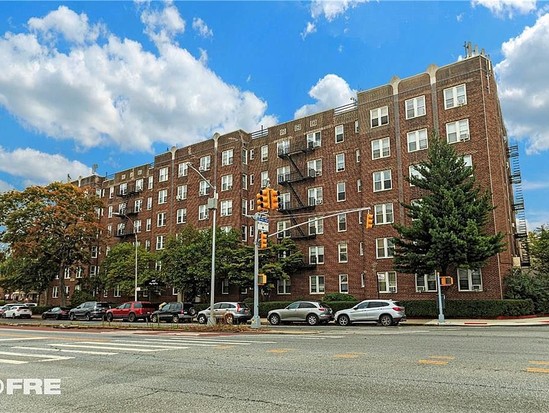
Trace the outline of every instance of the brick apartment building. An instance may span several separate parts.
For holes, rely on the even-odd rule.
[[[254,213],[256,193],[267,184],[281,191],[283,211],[270,215],[271,232],[283,230],[300,223],[308,224],[279,233],[276,237],[292,237],[304,253],[309,268],[289,279],[276,281],[268,300],[285,300],[306,297],[320,299],[325,293],[344,292],[357,298],[390,297],[394,299],[434,299],[436,285],[434,276],[400,274],[393,271],[391,238],[397,234],[390,224],[409,220],[400,202],[409,203],[420,195],[404,178],[413,172],[413,165],[426,158],[428,138],[434,131],[453,145],[475,169],[477,183],[491,192],[495,209],[489,219],[487,231],[505,233],[506,250],[490,259],[480,271],[457,270],[451,274],[456,282],[444,291],[448,299],[499,299],[503,297],[503,280],[512,267],[528,264],[528,256],[520,244],[526,233],[516,147],[509,146],[503,121],[491,61],[485,56],[471,53],[464,60],[442,67],[429,66],[425,72],[406,79],[392,78],[389,84],[362,92],[348,105],[294,120],[252,133],[239,130],[182,148],[174,148],[155,157],[153,163],[118,172],[110,177],[91,176],[78,180],[79,186],[94,187],[106,204],[102,215],[109,244],[136,240],[152,251],[162,249],[168,236],[177,233],[188,223],[198,228],[212,228],[212,215],[207,206],[213,190],[187,165],[188,161],[218,188],[217,227],[239,229],[243,241],[252,244],[254,221],[246,216]],[[68,296],[77,288],[78,278],[95,275],[105,255],[105,248],[96,248],[91,266],[75,275],[67,272],[65,282]],[[216,299],[243,299],[253,295],[216,278]],[[374,229],[364,229],[365,211],[345,212],[370,206],[375,218]],[[57,279],[48,291],[50,304],[58,302],[60,291]],[[100,299],[120,301],[131,297],[120,297],[116,291],[106,291]],[[172,289],[168,287],[157,300],[173,300]],[[334,218],[314,218],[336,213]],[[151,298],[141,291],[139,297]]]

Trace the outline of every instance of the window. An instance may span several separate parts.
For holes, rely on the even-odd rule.
[[[286,295],[291,294],[291,281],[288,277],[288,279],[281,279],[277,280],[277,294],[280,295]]]
[[[146,223],[146,231],[151,231],[152,226],[152,222],[151,218],[147,218]]]
[[[58,286],[54,286],[52,289],[52,298],[58,298],[59,296],[59,288]]]
[[[411,99],[405,101],[406,119],[409,119],[425,115],[426,114],[425,107],[425,96],[422,96]]]
[[[167,202],[168,194],[168,190],[166,189],[162,190],[161,189],[158,193],[158,204],[163,204]]]
[[[98,272],[99,267],[94,265],[91,265],[89,271],[89,275],[92,276],[96,276]]]
[[[343,125],[339,125],[335,127],[335,143],[340,143],[344,141],[344,127]]]
[[[428,274],[420,275],[416,274],[415,279],[416,292],[437,292],[437,287],[436,278],[434,274]]]
[[[246,225],[242,225],[241,228],[241,240],[243,241],[247,241],[247,227]]]
[[[134,212],[140,212],[142,211],[142,207],[143,201],[142,199],[136,199],[134,203]]]
[[[137,179],[135,183],[135,188],[136,192],[140,192],[143,191],[144,186],[144,182],[143,178],[139,178],[141,179]]]
[[[135,220],[134,223],[134,229],[135,233],[140,233],[141,231],[141,220]]]
[[[343,153],[339,153],[341,154],[336,154],[336,172],[340,172],[345,170],[345,154]]]
[[[322,246],[312,246],[310,247],[309,248],[309,263],[312,264],[324,264],[324,247]]]
[[[120,286],[118,285],[114,288],[113,292],[113,296],[116,297],[121,297],[121,293]]]
[[[164,235],[161,235],[156,237],[156,250],[160,250],[164,249],[164,245],[165,237]]]
[[[377,272],[379,291],[381,293],[397,293],[397,279],[396,272],[392,271],[387,272]]]
[[[249,152],[249,160],[254,160],[255,156],[255,149],[250,149]]]
[[[225,200],[220,202],[220,216],[228,216],[232,215],[232,208],[233,210],[232,204],[232,200]]]
[[[307,135],[307,148],[312,149],[316,148],[321,146],[321,134],[320,130],[315,132],[309,133]]]
[[[309,235],[323,234],[323,219],[321,218],[309,218],[308,223],[308,229]]]
[[[277,233],[277,238],[281,239],[284,238],[289,238],[290,236],[290,231],[285,229],[291,226],[290,221],[278,221],[277,224],[277,229],[278,235]]]
[[[373,191],[375,192],[392,189],[392,185],[391,170],[384,170],[386,171],[373,172]]]
[[[359,120],[355,121],[354,128],[355,133],[357,133],[358,135],[359,131],[359,121],[357,121]]]
[[[187,185],[179,185],[177,188],[177,194],[176,199],[179,201],[187,199],[188,192]]]
[[[310,294],[324,294],[325,290],[325,277],[320,275],[309,276],[310,286]]]
[[[337,200],[338,202],[345,201],[346,199],[346,187],[345,182],[338,182],[337,185]]]
[[[177,294],[178,296],[178,289],[174,287],[172,287],[172,295],[176,296]]]
[[[348,261],[348,246],[346,242],[342,243],[338,243],[338,262],[341,263],[347,263]]]
[[[454,122],[446,124],[446,128],[447,142],[451,144],[452,143],[466,141],[470,140],[469,127],[469,119],[465,119]]]
[[[247,186],[248,180],[248,176],[245,174],[241,174],[241,179],[242,189],[247,190],[248,188],[248,184]]]
[[[362,192],[362,181],[361,179],[357,179],[356,184],[357,188],[357,192]]]
[[[154,176],[153,178],[153,176],[149,176],[148,179],[148,190],[153,189]]]
[[[277,151],[278,155],[283,155],[289,153],[290,147],[290,141],[287,139],[285,139],[278,142],[277,143]]]
[[[122,196],[127,194],[128,192],[128,188],[127,183],[121,183],[119,187],[119,194],[122,195]]]
[[[223,151],[222,154],[222,166],[232,165],[233,163],[234,156],[233,155],[233,149],[228,149],[230,150]]]
[[[204,220],[208,219],[208,212],[207,205],[199,205],[199,220]]]
[[[268,171],[262,171],[261,174],[261,187],[263,188],[269,185],[269,180]]]
[[[242,161],[243,164],[246,165],[248,164],[248,151],[246,149],[242,149],[241,153]]]
[[[290,198],[290,193],[282,193],[284,194],[280,194],[280,200],[281,198],[280,206],[282,210],[286,209],[290,209],[291,205],[289,204],[291,203]]]
[[[428,146],[427,129],[423,129],[414,131],[407,133],[407,140],[408,152],[413,152],[425,149],[427,149]]]
[[[355,152],[355,157],[356,163],[360,163],[361,159],[361,154],[360,149],[356,149]]]
[[[242,199],[241,202],[241,211],[242,215],[247,215],[248,211],[248,201],[246,199]]]
[[[388,157],[390,156],[390,140],[387,136],[386,138],[379,139],[371,141],[372,151],[372,159],[378,159]]]
[[[322,204],[323,200],[323,191],[322,187],[318,187],[314,188],[309,188],[308,191],[308,204],[309,206],[313,206]]]
[[[449,109],[467,104],[466,88],[465,84],[464,84],[453,87],[444,90],[444,95],[445,109]]]
[[[289,166],[285,166],[283,167],[277,168],[277,181],[279,184],[290,180],[290,168]]]
[[[69,269],[68,267],[64,269],[64,279],[70,279],[70,267]]]
[[[317,177],[322,175],[322,160],[320,159],[315,159],[317,160],[312,160],[307,162],[308,177],[309,176],[313,177],[317,175]]]
[[[482,276],[480,270],[468,269],[458,269],[457,273],[458,277],[458,291],[482,291]]]
[[[422,178],[422,176],[420,172],[417,169],[415,165],[410,165],[409,168],[409,178],[412,179],[413,177],[416,178]],[[411,183],[413,182],[410,182],[410,186],[415,186]]]
[[[221,191],[227,191],[232,190],[233,186],[233,176],[231,175],[226,175],[221,177]]]
[[[261,161],[264,162],[268,161],[268,145],[263,145],[265,146],[261,146],[260,151]]]
[[[83,269],[82,267],[78,267],[76,271],[76,278],[82,278],[83,273]]]
[[[159,182],[164,182],[168,180],[168,173],[169,169],[168,167],[164,167],[159,170]]]
[[[390,238],[377,238],[376,241],[376,258],[380,259],[385,258],[392,258],[394,253],[394,241]]]
[[[96,246],[92,246],[91,251],[91,258],[97,258],[98,256],[98,247]]]
[[[211,159],[210,155],[206,155],[208,156],[201,157],[200,160],[199,167],[199,171],[206,171],[210,169],[211,165]]]
[[[472,155],[465,155],[462,157],[464,162],[465,166],[471,168],[471,170],[473,166],[472,159]]]
[[[114,187],[110,187],[109,190],[109,197],[111,200],[114,196],[115,187],[114,189]]]
[[[165,212],[162,212],[157,214],[157,227],[161,227],[166,226],[167,221]]]
[[[394,222],[393,205],[392,203],[387,203],[385,204],[379,204],[374,206],[374,220],[375,225],[389,224]]]
[[[201,180],[199,184],[199,196],[201,196],[208,195],[210,186],[209,185],[207,181]]]
[[[348,274],[339,274],[339,292],[341,293],[348,294],[349,292],[349,285]]]
[[[117,226],[117,234],[118,236],[125,235],[125,223],[119,223]]]
[[[229,280],[227,279],[223,279],[221,283],[221,294],[229,294]]]
[[[344,213],[337,215],[338,227],[338,232],[343,232],[347,230],[347,215]]]
[[[386,107],[377,108],[370,111],[370,116],[371,126],[372,128],[388,124],[388,106],[384,106]]]
[[[153,199],[152,197],[148,197],[147,200],[147,210],[151,210],[152,209]]]
[[[179,177],[183,177],[188,175],[188,163],[186,162],[178,165],[178,175]]]

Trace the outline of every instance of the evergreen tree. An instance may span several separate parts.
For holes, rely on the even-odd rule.
[[[414,166],[418,174],[408,178],[409,182],[420,190],[422,198],[410,204],[403,204],[412,220],[409,226],[398,224],[394,225],[400,236],[395,238],[395,270],[405,273],[415,274],[431,274],[435,271],[439,271],[441,275],[446,275],[451,268],[464,267],[475,269],[482,267],[488,258],[502,251],[504,247],[503,234],[487,235],[485,229],[489,215],[494,209],[488,192],[480,190],[475,183],[474,169],[466,165],[462,157],[458,155],[453,147],[438,137],[434,136],[429,140],[428,159]]]

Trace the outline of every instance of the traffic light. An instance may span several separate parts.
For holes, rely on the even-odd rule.
[[[374,216],[369,211],[366,215],[366,221],[365,225],[366,229],[370,229],[373,228],[374,224]]]
[[[266,249],[267,247],[267,233],[263,232],[260,232],[259,235],[259,249]]]
[[[259,274],[258,275],[258,285],[265,285],[267,281],[267,279],[266,274],[261,274],[263,273]]]
[[[280,197],[280,193],[279,191],[274,189],[270,189],[270,209],[273,210],[277,210],[279,209]]]
[[[260,192],[256,195],[256,199],[257,211],[260,212],[267,212],[270,208],[270,189],[268,188],[264,188],[260,190]]]

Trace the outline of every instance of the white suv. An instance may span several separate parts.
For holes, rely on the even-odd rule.
[[[338,311],[334,316],[335,322],[341,326],[346,326],[356,322],[376,322],[383,326],[399,325],[398,323],[406,320],[405,309],[399,302],[388,300],[378,299],[376,300],[364,300],[352,308]]]
[[[32,310],[24,304],[22,305],[16,304],[18,305],[9,305],[9,308],[6,309],[2,315],[3,318],[29,318],[29,320],[32,316]]]

